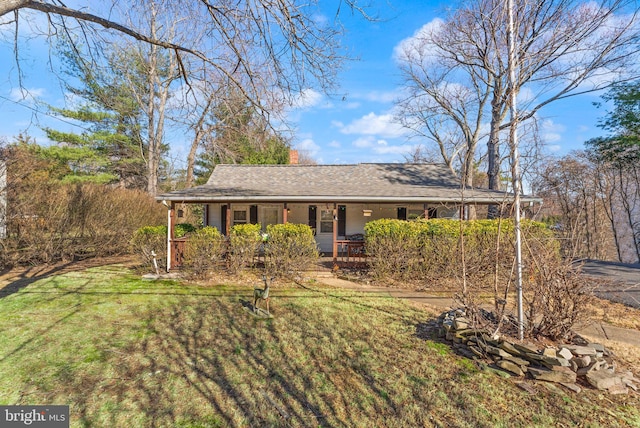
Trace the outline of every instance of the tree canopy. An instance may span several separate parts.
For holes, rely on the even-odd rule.
[[[617,84],[603,96],[603,100],[611,104],[612,108],[607,113],[604,119],[600,121],[599,126],[604,130],[609,132],[608,136],[595,138],[588,141],[585,144],[591,153],[601,160],[612,163],[623,168],[640,164],[640,81]]]

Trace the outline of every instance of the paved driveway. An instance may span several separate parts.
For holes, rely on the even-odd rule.
[[[599,287],[596,291],[596,295],[613,301],[623,303],[635,307],[640,308],[640,264],[626,264],[613,262],[594,260],[585,260],[583,267],[583,274],[607,280],[607,282]]]

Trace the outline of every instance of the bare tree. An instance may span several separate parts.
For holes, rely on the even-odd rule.
[[[503,130],[508,129],[510,123],[505,123],[511,89],[520,95],[518,122],[521,123],[534,117],[547,104],[561,99],[602,89],[617,81],[637,75],[638,30],[635,2],[623,0],[603,0],[587,3],[576,0],[519,1],[515,11],[516,33],[516,78],[512,87],[508,84],[507,61],[506,6],[502,0],[474,0],[465,2],[437,26],[431,25],[415,38],[411,49],[427,52],[425,56],[401,55],[401,68],[411,95],[400,104],[409,106],[414,118],[421,109],[432,109],[422,115],[429,120],[445,114],[447,123],[454,123],[461,141],[467,136],[464,129],[474,129],[488,119],[487,152],[487,172],[490,189],[498,189],[501,165],[499,148]],[[433,123],[423,119],[422,128],[434,140],[438,140]],[[466,99],[458,99],[450,94],[452,85],[463,85]],[[466,150],[475,149],[475,144],[466,144]],[[451,109],[446,106],[453,101],[458,107]],[[474,107],[473,114],[469,114],[469,105]]]
[[[152,60],[162,53],[168,56],[177,73],[172,79],[179,77],[185,84],[185,93],[194,92],[194,82],[205,79],[230,85],[270,121],[274,112],[272,105],[286,103],[290,97],[312,87],[330,93],[336,86],[335,76],[345,58],[339,42],[342,29],[338,18],[343,5],[367,18],[366,11],[354,0],[340,1],[336,7],[336,20],[316,19],[320,11],[317,2],[300,2],[296,0],[270,1],[224,0],[213,2],[206,0],[187,0],[179,2],[155,0],[151,11],[155,25],[150,25],[148,4],[118,1],[92,2],[72,8],[57,0],[0,0],[0,24],[6,28],[13,24],[15,59],[20,71],[20,55],[18,39],[22,23],[28,22],[35,14],[46,15],[47,25],[42,34],[54,43],[62,34],[74,41],[77,52],[87,57],[87,62],[99,63],[99,57],[123,35],[146,45],[152,69]],[[162,142],[162,122],[158,120],[165,112],[148,103],[148,143],[155,147]],[[150,170],[149,191],[153,193],[157,185],[152,183],[156,178],[157,150],[150,150],[147,160]],[[211,91],[201,95],[191,128],[196,129],[198,120],[206,110]],[[171,86],[168,80],[159,81],[150,75],[150,83],[156,90],[159,84],[166,89]]]
[[[583,152],[575,152],[558,159],[550,159],[540,171],[534,185],[535,192],[545,198],[545,217],[554,227],[562,245],[564,255],[570,259],[582,258],[607,259],[615,259],[615,248],[610,209],[612,200],[610,177],[604,175],[599,165]]]

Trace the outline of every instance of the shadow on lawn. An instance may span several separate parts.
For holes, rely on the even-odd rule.
[[[88,268],[119,263],[131,264],[131,257],[114,256],[105,258],[93,258],[80,261],[72,261],[49,265],[45,264],[41,265],[12,269],[8,269],[0,272],[0,278],[8,283],[0,289],[0,299],[7,297],[18,292],[37,281],[69,272],[81,271]]]
[[[118,426],[141,411],[145,419],[141,426],[245,426],[359,426],[365,421],[377,420],[379,424],[403,416],[402,402],[395,399],[386,384],[380,380],[375,360],[383,358],[383,366],[397,363],[398,354],[374,355],[377,342],[374,337],[349,337],[335,316],[326,317],[293,303],[283,310],[284,302],[275,311],[285,311],[285,319],[260,319],[246,313],[236,298],[226,300],[190,296],[179,303],[144,309],[140,313],[143,327],[136,333],[141,339],[108,356],[107,363],[114,372],[109,380],[89,373],[72,380],[63,394],[74,399],[73,409],[83,425]],[[430,396],[417,388],[414,393],[426,410],[411,416],[411,423],[427,424]],[[95,403],[98,398],[118,404],[106,414],[103,403]],[[119,335],[115,333],[102,347],[116,347]]]

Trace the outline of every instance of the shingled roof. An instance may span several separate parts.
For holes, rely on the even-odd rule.
[[[363,163],[351,165],[217,165],[206,185],[159,195],[155,199],[179,202],[380,202],[461,202],[463,194],[459,180],[444,164],[383,164]],[[484,189],[465,189],[464,202],[487,203],[500,203],[513,197],[503,192]],[[533,198],[524,198],[525,201],[540,201]]]

